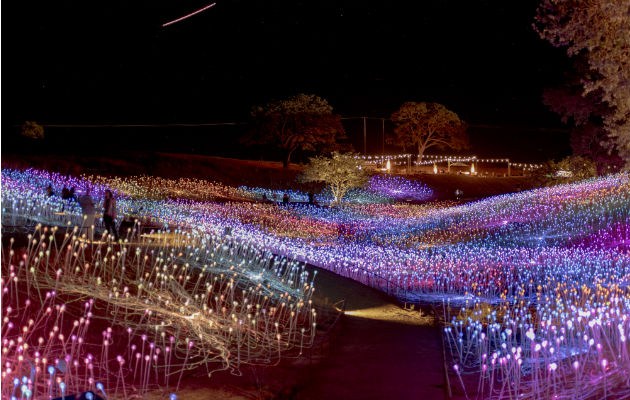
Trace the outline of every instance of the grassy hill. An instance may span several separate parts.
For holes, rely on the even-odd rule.
[[[112,176],[150,175],[168,178],[184,177],[218,181],[228,185],[237,186],[243,185],[283,190],[287,188],[306,191],[320,191],[322,185],[300,183],[295,179],[303,167],[295,164],[284,169],[281,162],[244,160],[185,154],[138,152],[127,152],[113,156],[69,155],[2,155],[2,168],[13,168],[17,169],[38,168],[71,175],[92,174]],[[456,189],[462,189],[465,198],[477,198],[517,191],[518,188],[527,189],[534,187],[532,183],[527,177],[483,177],[449,174],[416,174],[405,177],[424,182],[434,190],[436,199],[451,199]]]

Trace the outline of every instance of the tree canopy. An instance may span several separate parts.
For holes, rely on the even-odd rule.
[[[581,95],[587,97],[593,94],[607,104],[611,110],[600,115],[608,135],[602,139],[609,150],[616,150],[621,158],[626,161],[626,167],[630,167],[630,3],[626,0],[542,0],[537,12],[534,26],[541,37],[557,47],[566,47],[569,56],[585,60],[589,68],[584,68],[580,75]]]
[[[40,125],[33,121],[26,121],[21,128],[20,134],[26,137],[33,139],[44,139],[44,128]]]
[[[391,117],[396,125],[394,132],[396,136],[388,141],[394,144],[399,144],[416,149],[420,160],[425,151],[433,146],[442,149],[450,148],[458,150],[468,147],[468,136],[466,132],[466,125],[455,112],[448,110],[443,104],[420,102],[405,102]]]
[[[288,167],[293,152],[298,149],[307,150],[329,151],[335,149],[339,140],[344,138],[345,133],[339,115],[333,114],[332,108],[326,100],[312,94],[299,94],[283,100],[274,101],[262,106],[253,107],[251,114],[256,127],[244,141],[250,144],[271,144],[280,148],[283,153],[283,166]]]
[[[580,79],[589,68],[583,56],[576,58],[573,70],[566,74],[565,82],[562,86],[555,88],[546,88],[543,93],[543,102],[553,111],[560,115],[562,122],[573,125],[571,132],[571,145],[574,155],[588,157],[596,163],[599,173],[615,172],[625,164],[619,155],[617,149],[609,146],[610,138],[610,133],[604,125],[604,117],[615,111],[607,103],[603,101],[601,91],[584,94]]]
[[[300,180],[304,182],[323,182],[329,186],[332,192],[335,204],[340,203],[346,192],[351,188],[362,187],[367,183],[368,175],[362,167],[363,161],[358,158],[356,154],[341,154],[335,151],[328,157],[321,156],[310,158],[310,162],[305,168],[300,176]]]

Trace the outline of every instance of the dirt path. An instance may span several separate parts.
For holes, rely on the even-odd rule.
[[[440,337],[432,317],[419,311],[406,311],[382,293],[347,279],[325,271],[319,271],[316,282],[316,293],[332,302],[346,298],[346,315],[341,321],[341,326],[331,345],[328,357],[312,370],[303,387],[299,388],[296,398],[305,399],[444,399],[441,345]]]

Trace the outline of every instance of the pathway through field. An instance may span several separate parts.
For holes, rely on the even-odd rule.
[[[351,280],[320,270],[315,283],[316,291],[331,302],[346,298],[346,315],[341,321],[341,326],[331,343],[329,356],[311,371],[311,376],[305,380],[305,385],[297,391],[299,399],[444,399],[441,339],[432,316],[416,311],[406,311],[382,293]]]

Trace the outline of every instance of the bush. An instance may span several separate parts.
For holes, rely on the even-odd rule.
[[[556,162],[552,160],[545,163],[541,168],[536,171],[535,177],[540,185],[549,186],[577,182],[597,176],[597,169],[596,165],[591,159],[580,156],[570,156]]]

